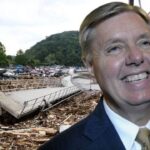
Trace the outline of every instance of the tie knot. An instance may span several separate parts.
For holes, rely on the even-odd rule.
[[[140,145],[141,143],[142,149],[143,150],[150,150],[150,130],[149,130],[146,128],[140,128],[136,138],[136,140]]]

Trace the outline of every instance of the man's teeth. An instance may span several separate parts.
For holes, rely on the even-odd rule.
[[[127,76],[125,79],[126,82],[132,82],[140,80],[145,79],[149,76],[148,75],[145,71],[145,73],[141,73],[137,75],[135,75]]]

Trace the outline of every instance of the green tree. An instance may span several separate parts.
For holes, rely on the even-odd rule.
[[[15,62],[14,57],[10,55],[5,56],[7,57],[7,60],[9,64],[14,64]]]
[[[78,31],[66,31],[68,32],[64,32],[56,34],[46,37],[47,38],[39,42],[33,46],[25,52],[27,57],[28,58],[32,57],[35,59],[40,61],[40,64],[46,65],[49,64],[49,65],[54,64],[58,64],[68,66],[75,66],[75,65],[79,66],[83,65],[82,61],[81,60],[81,48],[79,44],[79,40],[78,38],[79,34]]]
[[[8,61],[5,53],[6,51],[4,46],[0,41],[0,66],[2,66],[3,67],[8,65]]]
[[[57,64],[55,54],[50,53],[45,59],[45,62],[49,64],[47,65],[50,65]]]
[[[18,50],[15,58],[15,62],[16,64],[25,65],[27,64],[27,59],[23,51],[22,50]]]
[[[34,67],[40,65],[40,61],[36,59],[32,58],[31,58],[27,60],[27,65]]]

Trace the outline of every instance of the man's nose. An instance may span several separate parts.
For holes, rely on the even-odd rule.
[[[138,66],[144,62],[143,51],[141,49],[137,48],[131,48],[133,49],[129,49],[127,53],[126,64],[127,65],[129,65]]]

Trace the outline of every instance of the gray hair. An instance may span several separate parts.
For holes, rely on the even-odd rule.
[[[103,5],[97,8],[87,15],[83,21],[80,27],[79,36],[79,40],[82,50],[82,57],[83,61],[88,61],[90,64],[92,60],[92,51],[90,46],[93,39],[93,30],[96,25],[112,17],[122,13],[125,12],[133,12],[137,14],[142,17],[144,21],[148,24],[150,24],[149,22],[150,22],[148,15],[145,11],[140,8],[139,7],[130,5],[125,3],[119,2],[112,2]]]

